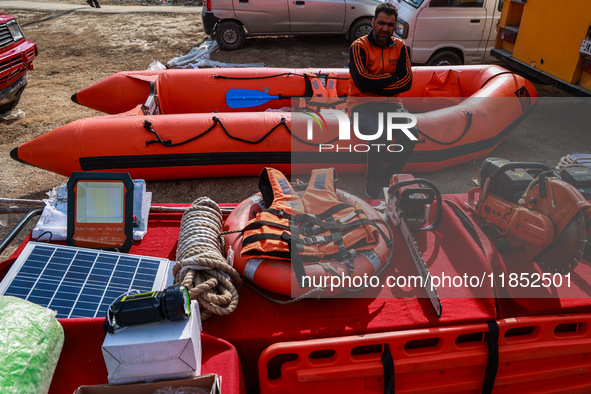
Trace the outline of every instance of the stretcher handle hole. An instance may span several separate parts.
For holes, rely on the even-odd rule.
[[[486,332],[476,332],[472,333],[462,334],[457,337],[455,342],[457,346],[462,347],[468,347],[470,346],[481,345],[486,342]]]
[[[276,380],[281,378],[283,365],[296,361],[300,357],[294,353],[286,353],[284,354],[279,354],[272,357],[267,363],[267,376],[269,380]]]
[[[574,322],[570,323],[566,323],[560,324],[555,327],[554,332],[557,337],[567,337],[582,336],[586,334],[587,330],[587,324],[580,322]]]
[[[331,349],[323,349],[319,350],[316,350],[310,353],[309,356],[310,361],[315,363],[324,362],[328,362],[335,358],[336,352],[335,350]]]
[[[504,334],[504,337],[509,340],[513,339],[518,340],[527,339],[532,338],[536,336],[539,330],[536,326],[525,326],[523,327],[509,328]]]
[[[350,353],[353,359],[364,359],[368,357],[376,356],[380,358],[383,351],[383,344],[379,343],[380,344],[373,344],[358,346],[352,348]]]
[[[414,353],[429,352],[437,349],[439,344],[441,343],[440,338],[436,337],[431,338],[426,338],[414,340],[409,341],[405,343],[404,348],[408,353]]]

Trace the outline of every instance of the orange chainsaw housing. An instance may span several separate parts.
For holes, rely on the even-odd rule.
[[[575,187],[557,178],[547,178],[543,184],[546,193],[541,193],[539,182],[531,188],[525,197],[520,200],[520,204],[511,203],[498,196],[491,194],[481,196],[482,191],[480,187],[473,188],[468,195],[467,205],[489,223],[493,224],[499,233],[504,236],[509,243],[515,246],[523,246],[529,259],[532,259],[554,242],[574,218],[582,212],[588,217],[591,213],[591,205],[580,193]]]

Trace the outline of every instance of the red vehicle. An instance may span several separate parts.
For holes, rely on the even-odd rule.
[[[27,84],[27,71],[33,68],[32,62],[38,53],[36,44],[32,41],[26,40],[17,22],[13,16],[0,13],[0,114],[6,113],[14,108],[18,103],[22,93]]]

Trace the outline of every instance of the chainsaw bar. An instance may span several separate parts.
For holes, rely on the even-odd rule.
[[[438,226],[442,217],[442,201],[440,192],[433,183],[425,179],[415,179],[410,174],[392,175],[389,189],[384,191],[386,198],[386,213],[393,226],[399,228],[409,252],[415,268],[421,279],[421,283],[429,298],[437,317],[442,317],[442,305],[437,290],[432,284],[432,278],[418,246],[412,234],[411,229],[407,220],[411,221],[413,230],[422,231],[432,230]],[[435,220],[431,224],[427,224],[429,207],[435,199],[438,204]],[[410,188],[411,185],[419,185],[419,188]]]
[[[405,242],[417,271],[421,277],[421,281],[438,318],[442,316],[442,305],[436,288],[432,286],[432,281],[430,273],[417,244],[403,217],[400,221],[399,226]]]

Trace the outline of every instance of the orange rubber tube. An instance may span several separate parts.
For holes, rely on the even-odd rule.
[[[225,236],[226,255],[233,254],[233,266],[244,276],[258,286],[274,293],[288,296],[297,297],[307,292],[311,288],[299,288],[296,278],[289,261],[283,261],[272,259],[243,258],[240,254],[242,247],[242,233],[230,233]],[[353,260],[354,273],[350,273],[344,262],[335,261],[328,263],[337,274],[346,276],[359,277],[370,276],[381,270],[388,260],[392,249],[387,246],[387,241],[380,236],[380,241],[372,251],[359,253]],[[263,200],[259,193],[241,202],[229,216],[225,222],[223,231],[231,231],[242,230],[248,221],[254,218],[261,208],[258,202]],[[379,214],[365,201],[353,195],[337,189],[338,200],[352,206],[359,204],[369,219],[374,220],[381,220]],[[305,275],[311,278],[311,284],[318,283],[324,279],[332,275],[317,263],[304,263]],[[328,289],[321,293],[324,295],[332,295],[342,293],[345,289],[335,289],[332,293]],[[386,235],[388,231],[383,222],[377,222]]]

